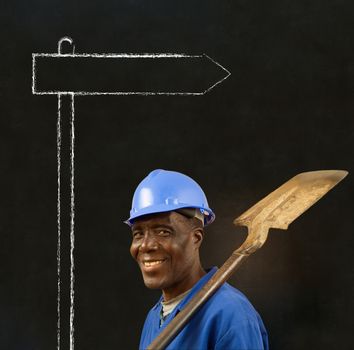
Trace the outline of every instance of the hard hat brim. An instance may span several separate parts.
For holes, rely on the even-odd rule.
[[[187,208],[197,208],[204,212],[208,215],[204,215],[205,219],[205,223],[204,224],[205,226],[212,223],[215,219],[215,215],[211,209],[207,208],[200,207],[196,207],[186,204],[184,205],[180,203],[179,205],[168,205],[164,204],[151,206],[144,208],[140,209],[138,213],[134,214],[131,214],[131,215],[124,223],[130,226],[132,226],[135,220],[143,216],[151,214],[155,214],[173,211],[180,209]]]

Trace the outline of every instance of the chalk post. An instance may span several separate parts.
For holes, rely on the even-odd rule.
[[[63,37],[58,41],[58,53],[32,53],[32,94],[37,95],[56,95],[58,100],[57,109],[57,290],[57,350],[64,348],[69,344],[69,349],[74,350],[75,282],[75,262],[74,258],[75,238],[75,169],[74,165],[75,155],[75,108],[74,104],[75,96],[110,95],[131,95],[152,96],[156,95],[175,96],[203,96],[220,84],[232,74],[227,69],[206,54],[196,55],[169,53],[144,53],[140,54],[128,53],[117,54],[75,53],[74,41],[69,37]],[[69,52],[64,52],[64,46],[67,46]]]

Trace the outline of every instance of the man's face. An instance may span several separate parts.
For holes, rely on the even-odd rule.
[[[190,220],[180,214],[173,212],[166,212],[143,217],[135,222],[132,227],[132,242],[130,250],[132,256],[137,261],[142,272],[145,285],[149,288],[156,289],[160,289],[172,295],[177,294],[190,288],[196,281],[191,281],[199,271],[200,267],[199,258],[199,248],[202,238],[202,230],[194,227]]]

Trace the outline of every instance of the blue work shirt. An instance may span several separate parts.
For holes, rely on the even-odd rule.
[[[225,282],[206,303],[195,313],[191,319],[176,337],[166,348],[166,350],[205,350],[209,349],[220,350],[268,350],[268,339],[266,330],[262,321],[259,315],[245,296],[240,291]],[[145,321],[141,337],[139,349],[146,349],[149,345],[169,323],[175,316],[217,271],[217,267],[213,267],[209,272],[198,281],[187,295],[175,308],[160,327],[160,316],[162,305],[162,296],[156,305],[150,310]]]

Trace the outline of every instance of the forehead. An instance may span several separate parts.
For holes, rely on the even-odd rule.
[[[160,213],[145,215],[135,220],[135,221],[132,226],[132,229],[134,229],[142,227],[147,227],[159,225],[177,226],[183,224],[184,224],[187,219],[183,216],[175,212],[163,212],[165,213]]]

